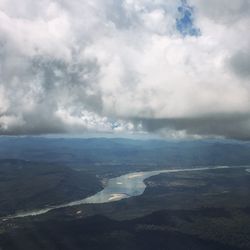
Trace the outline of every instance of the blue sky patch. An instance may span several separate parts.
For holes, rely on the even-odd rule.
[[[181,0],[181,4],[178,8],[178,16],[176,19],[176,27],[179,32],[185,37],[186,36],[200,36],[201,34],[201,30],[194,25],[194,10],[192,6],[188,5],[187,0]]]

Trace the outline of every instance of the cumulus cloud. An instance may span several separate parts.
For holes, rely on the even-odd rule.
[[[30,134],[100,132],[140,132],[159,133],[165,136],[184,137],[192,136],[196,137],[213,136],[242,139],[250,139],[250,87],[249,83],[250,61],[250,36],[248,31],[250,24],[250,0],[219,1],[177,0],[106,0],[77,1],[61,0],[22,1],[12,0],[0,0],[0,134]]]

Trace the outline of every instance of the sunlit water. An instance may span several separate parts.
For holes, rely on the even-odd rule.
[[[92,196],[79,200],[60,205],[46,208],[34,211],[30,211],[18,213],[16,215],[5,217],[8,218],[16,218],[21,217],[34,216],[44,214],[52,210],[84,204],[91,204],[112,202],[120,200],[134,196],[138,196],[142,194],[146,187],[144,180],[152,176],[157,175],[161,173],[171,173],[189,171],[187,172],[194,171],[200,171],[212,169],[216,169],[229,168],[228,166],[218,166],[216,167],[209,167],[186,169],[177,169],[154,171],[140,172],[136,172],[123,175],[122,176],[110,179],[104,189]],[[250,168],[246,170],[250,172]]]

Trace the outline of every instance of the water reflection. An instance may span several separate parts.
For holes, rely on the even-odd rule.
[[[69,203],[68,206],[72,206],[81,204],[94,203],[102,203],[120,200],[128,197],[141,195],[144,192],[145,188],[144,179],[162,172],[164,172],[164,170],[162,171],[140,172],[132,173],[128,174],[115,178],[109,180],[106,187],[101,191],[96,194],[85,199]]]

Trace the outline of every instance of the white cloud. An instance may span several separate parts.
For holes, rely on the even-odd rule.
[[[201,32],[201,36],[183,36],[176,28],[177,9],[181,1],[125,0],[121,1],[111,0],[104,1],[98,0],[86,1],[50,0],[34,1],[0,0],[0,134],[44,133],[91,131],[103,131],[108,132],[145,130],[154,131],[166,131],[173,130],[176,136],[221,136],[248,139],[250,112],[249,58],[250,52],[250,36],[248,31],[250,23],[250,0],[219,1],[202,1],[190,0],[189,4],[193,6],[193,20]],[[228,120],[235,126],[229,125]]]

